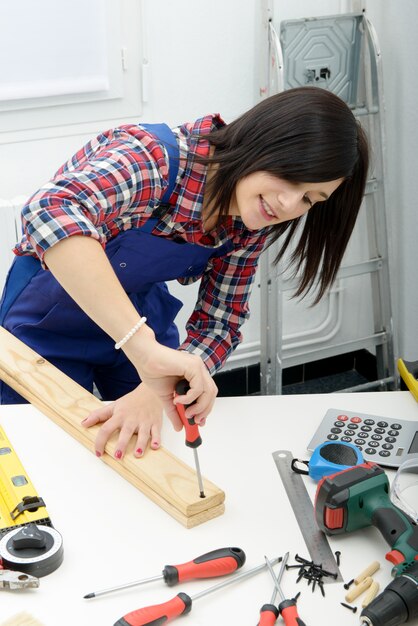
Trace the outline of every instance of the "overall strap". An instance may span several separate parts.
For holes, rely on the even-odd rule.
[[[169,127],[165,124],[141,124],[141,126],[156,137],[165,147],[167,151],[169,159],[169,179],[168,186],[155,212],[157,214],[162,210],[165,212],[169,205],[169,200],[173,191],[177,179],[179,160],[179,150],[175,136]],[[158,221],[159,217],[150,217],[140,231],[151,233],[153,229]]]

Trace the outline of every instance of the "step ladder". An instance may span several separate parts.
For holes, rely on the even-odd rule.
[[[261,321],[261,377],[260,386],[262,394],[281,394],[283,372],[285,368],[363,349],[368,350],[376,355],[377,379],[342,391],[385,390],[398,389],[399,383],[396,366],[389,269],[389,256],[386,221],[384,154],[385,146],[381,57],[375,31],[369,20],[361,13],[282,21],[278,34],[271,19],[269,25],[269,57],[268,96],[289,88],[310,85],[325,88],[335,93],[347,103],[366,131],[371,147],[371,163],[365,196],[354,232],[335,283],[327,297],[329,313],[343,318],[345,306],[340,302],[351,286],[351,290],[358,291],[354,281],[359,281],[360,288],[366,295],[361,307],[368,307],[366,330],[349,336],[338,331],[341,319],[329,329],[327,320],[299,337],[283,334],[283,318],[286,297],[294,291],[295,285],[273,261],[279,251],[280,239],[262,254],[260,267]],[[304,308],[302,326],[309,329],[309,321],[319,304],[310,308],[301,302],[296,306]],[[338,316],[335,310],[337,300],[339,304]]]

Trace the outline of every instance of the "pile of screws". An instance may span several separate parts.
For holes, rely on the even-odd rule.
[[[312,586],[312,593],[318,585],[322,594],[325,598],[324,584],[322,579],[325,577],[330,577],[337,578],[338,574],[323,569],[321,564],[316,564],[312,561],[303,558],[296,554],[295,557],[297,564],[293,565],[286,565],[286,569],[298,569],[297,583],[303,579],[307,580],[307,584]]]

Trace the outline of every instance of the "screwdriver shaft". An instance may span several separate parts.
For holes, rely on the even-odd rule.
[[[203,591],[192,596],[192,601],[196,601],[195,600],[229,585],[250,577],[254,575],[267,567],[265,563],[247,571],[237,575],[230,579],[226,581],[213,586]],[[270,564],[274,565],[281,561],[281,556],[272,560]]]
[[[90,593],[84,596],[85,599],[89,599],[124,589],[127,589],[132,587],[141,585],[155,581],[163,579],[163,575],[158,575],[153,577],[152,577],[135,581],[109,588],[103,589],[99,591]]]
[[[201,474],[198,452],[196,448],[193,449],[195,464],[196,470],[200,495],[201,498],[205,498],[202,475]]]
[[[266,562],[267,567],[274,581],[275,589],[279,595],[281,599],[281,601],[285,600],[285,597],[280,586],[280,582],[289,556],[289,551],[284,556],[281,565],[281,567],[277,578],[272,567],[272,563],[266,556],[264,557]]]

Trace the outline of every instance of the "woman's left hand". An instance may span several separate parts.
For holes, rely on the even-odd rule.
[[[119,435],[114,456],[119,460],[123,457],[131,437],[136,433],[137,437],[134,454],[137,458],[142,456],[149,442],[152,449],[158,449],[161,442],[162,408],[162,404],[157,395],[142,382],[136,389],[115,401],[104,406],[92,412],[83,420],[82,425],[87,428],[100,423],[102,424],[95,441],[96,455],[102,456],[107,442],[115,431],[119,431]]]

